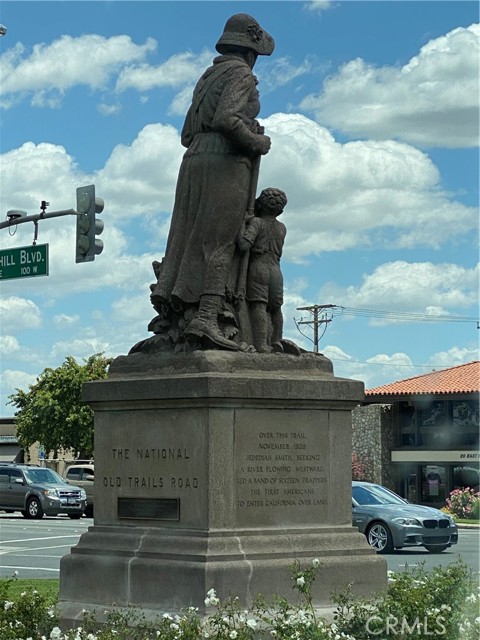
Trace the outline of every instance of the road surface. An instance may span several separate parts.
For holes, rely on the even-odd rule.
[[[45,517],[40,520],[26,520],[19,514],[6,515],[0,512],[0,577],[4,578],[13,575],[16,570],[19,578],[59,578],[60,557],[69,553],[70,548],[76,544],[80,536],[89,526],[93,525],[93,519],[84,517],[80,520],[70,520],[67,516]],[[404,570],[406,565],[414,566],[424,562],[426,569],[458,561],[459,557],[477,574],[479,573],[480,545],[480,529],[461,529],[459,533],[459,543],[440,554],[430,554],[421,547],[400,550],[392,554],[385,555],[389,570],[398,571]]]

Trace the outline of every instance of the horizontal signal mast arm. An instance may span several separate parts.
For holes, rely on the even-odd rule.
[[[45,219],[65,216],[68,215],[82,215],[74,209],[69,209],[57,211],[47,212],[39,214],[35,214],[24,216],[19,217],[5,221],[0,223],[0,229],[12,227],[21,224],[28,222],[34,222]]]

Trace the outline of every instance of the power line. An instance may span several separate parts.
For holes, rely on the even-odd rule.
[[[478,317],[453,315],[436,315],[374,309],[348,307],[332,304],[318,305],[317,304],[297,308],[297,311],[308,311],[311,315],[308,319],[300,318],[300,320],[293,318],[297,329],[302,336],[314,343],[314,352],[318,352],[318,347],[319,341],[324,335],[330,322],[336,317],[341,315],[358,317],[382,319],[386,321],[409,322],[436,322],[475,323],[477,329],[480,329],[480,322]],[[300,330],[300,325],[306,325],[313,326],[313,339]],[[321,335],[319,335],[319,328],[323,323],[324,329]],[[413,366],[411,365],[397,365],[400,366]]]
[[[447,314],[441,315],[424,314],[408,312],[392,311],[377,309],[357,308],[338,305],[329,305],[332,309],[333,315],[341,315],[378,318],[387,320],[391,320],[417,322],[446,322],[469,323],[475,323],[478,327],[479,317],[452,315]]]

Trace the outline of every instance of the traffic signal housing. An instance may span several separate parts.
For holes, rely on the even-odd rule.
[[[89,185],[77,188],[76,193],[76,209],[77,215],[76,238],[76,263],[82,262],[93,261],[96,255],[102,253],[104,246],[102,240],[96,237],[101,234],[104,228],[104,222],[95,216],[104,210],[104,200],[95,196],[95,185]]]

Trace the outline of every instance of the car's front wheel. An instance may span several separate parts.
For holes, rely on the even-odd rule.
[[[450,545],[425,545],[425,547],[429,553],[440,553],[446,550],[449,546]]]
[[[41,504],[38,498],[33,497],[28,501],[27,508],[27,517],[33,519],[39,519],[43,517],[43,509]]]
[[[371,546],[379,553],[392,553],[394,549],[392,536],[390,530],[384,523],[376,522],[369,527],[366,533],[367,540],[370,546]]]

